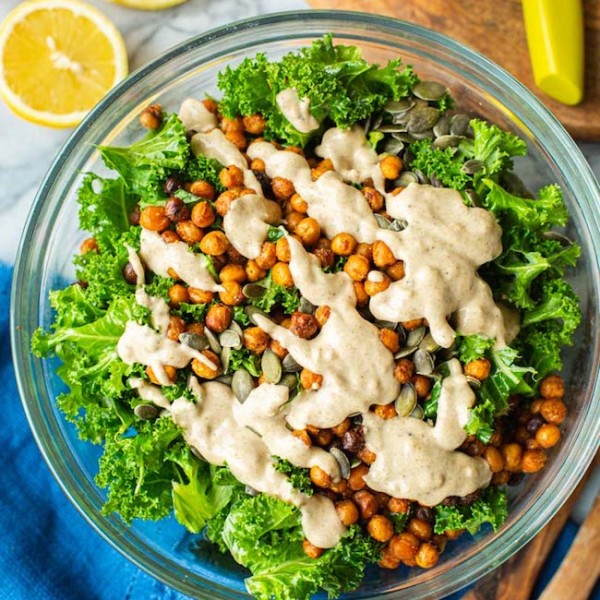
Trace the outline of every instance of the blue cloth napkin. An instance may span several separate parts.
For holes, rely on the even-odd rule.
[[[34,441],[20,403],[10,353],[9,326],[9,302],[12,268],[0,263],[0,402],[3,409],[0,435],[0,600],[139,600],[184,600],[188,598],[152,578],[130,563],[95,533],[66,498],[48,469]],[[549,580],[573,540],[577,526],[571,522],[558,542],[541,578],[540,589]],[[458,600],[462,594],[456,594],[446,600]],[[600,599],[599,589],[592,597]]]

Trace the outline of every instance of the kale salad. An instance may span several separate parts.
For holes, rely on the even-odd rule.
[[[56,402],[83,440],[103,446],[96,482],[106,490],[105,514],[116,513],[128,524],[135,519],[158,520],[173,514],[180,524],[248,568],[247,591],[259,600],[305,600],[322,589],[332,598],[359,587],[369,563],[388,569],[435,567],[448,542],[488,526],[498,532],[508,514],[507,488],[544,467],[560,437],[566,413],[560,349],[571,344],[581,316],[577,297],[564,275],[579,258],[580,247],[557,231],[569,219],[559,186],[550,184],[531,194],[513,172],[513,160],[527,153],[525,141],[495,125],[460,111],[444,84],[424,80],[397,59],[384,66],[366,63],[357,47],[337,45],[327,36],[274,62],[261,53],[219,73],[220,98],[184,99],[177,113],[152,104],[139,117],[146,134],[128,147],[99,146],[100,155],[113,176],[84,173],[78,193],[80,227],[89,234],[74,260],[77,282],[51,293],[53,324],[34,333],[31,350],[39,357],[59,356],[58,374],[69,389]]]

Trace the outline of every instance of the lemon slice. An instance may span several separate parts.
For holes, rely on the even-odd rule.
[[[165,9],[182,4],[188,0],[109,0],[110,2],[135,9],[152,11]]]
[[[122,37],[114,25],[97,9],[78,0],[29,0],[18,5],[6,18],[0,26],[0,96],[15,113],[28,121],[58,128],[74,126],[79,123],[91,108],[119,81],[127,75],[127,53]]]

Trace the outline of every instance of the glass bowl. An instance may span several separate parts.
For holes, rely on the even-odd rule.
[[[105,495],[92,480],[97,470],[98,448],[78,441],[74,428],[56,411],[55,398],[64,388],[55,373],[57,361],[36,359],[29,351],[30,337],[38,326],[48,327],[52,317],[47,292],[66,285],[73,279],[71,259],[85,235],[78,230],[75,192],[83,171],[102,170],[95,144],[124,144],[140,133],[136,115],[149,103],[157,102],[174,111],[184,97],[216,93],[216,71],[261,51],[277,57],[331,31],[338,42],[360,46],[368,60],[380,63],[399,56],[423,77],[445,81],[462,109],[478,114],[524,137],[529,147],[529,157],[518,161],[517,170],[531,189],[555,181],[563,187],[572,218],[566,234],[580,242],[584,252],[572,280],[581,298],[584,318],[575,345],[566,352],[567,400],[570,408],[563,441],[551,454],[546,468],[511,491],[511,511],[507,522],[497,534],[486,531],[449,545],[439,564],[431,570],[368,571],[364,586],[348,598],[434,599],[457,590],[501,564],[539,532],[569,496],[597,449],[600,426],[598,382],[599,331],[597,325],[600,279],[598,266],[600,191],[588,165],[571,138],[547,109],[526,89],[495,64],[449,38],[408,23],[361,13],[315,11],[272,15],[227,26],[189,40],[130,76],[99,104],[73,134],[54,163],[40,189],[22,239],[14,279],[12,299],[13,353],[20,391],[33,433],[47,462],[64,491],[92,526],[123,555],[156,578],[189,595],[222,599],[247,598],[243,584],[244,570],[213,551],[199,536],[191,536],[171,518],[157,523],[136,522],[129,528],[116,516],[101,516]]]

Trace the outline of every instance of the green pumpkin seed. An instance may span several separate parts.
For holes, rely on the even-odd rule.
[[[253,378],[246,370],[242,368],[234,372],[232,377],[231,386],[233,392],[235,396],[240,403],[244,403],[249,395],[255,387],[255,382]]]
[[[412,136],[405,132],[399,132],[397,133],[393,133],[392,132],[391,137],[397,140],[406,144],[410,144],[416,140]]]
[[[232,375],[222,375],[214,379],[215,382],[218,382],[228,386],[231,386],[232,380]]]
[[[211,350],[217,354],[221,354],[222,348],[215,334],[207,327],[205,327],[205,331],[204,335],[205,335],[208,341]]]
[[[383,229],[389,229],[391,225],[391,221],[390,221],[385,217],[381,214],[375,213],[373,216],[377,222],[378,226]]]
[[[278,384],[281,379],[282,373],[282,363],[278,356],[271,350],[267,349],[263,354],[261,360],[261,367],[265,378],[268,383],[274,384]]]
[[[478,194],[475,190],[471,189],[464,190],[473,207],[482,207],[482,204],[480,198]]]
[[[415,346],[406,345],[405,347],[401,348],[398,352],[394,354],[394,358],[397,359],[407,357],[414,353],[417,349],[418,348],[415,344]]]
[[[219,336],[219,342],[223,348],[227,347],[231,348],[240,349],[242,346],[242,338],[237,332],[230,328],[222,332]]]
[[[447,115],[442,115],[438,121],[433,127],[433,133],[436,138],[441,136],[448,135],[450,131],[450,117]]]
[[[449,134],[451,135],[444,135],[437,138],[433,143],[434,147],[438,148],[443,150],[450,147],[456,147],[462,139],[460,136]]]
[[[421,420],[424,418],[424,413],[423,408],[419,405],[417,404],[412,412],[409,416],[409,417],[414,418]]]
[[[409,99],[401,99],[403,100],[389,102],[384,106],[384,110],[392,114],[400,114],[408,112],[414,105],[414,102]]]
[[[448,93],[447,88],[438,82],[430,81],[421,81],[414,86],[412,90],[413,95],[420,99],[428,101],[438,101]]]
[[[179,341],[183,344],[198,351],[206,350],[209,346],[209,342],[207,336],[202,334],[190,333],[185,332],[179,335]]]
[[[569,246],[573,244],[573,240],[570,239],[566,236],[556,231],[550,231],[542,233],[544,238],[552,240],[557,241],[566,246]]]
[[[253,283],[243,285],[242,292],[245,297],[249,299],[257,299],[262,297],[266,293],[266,288],[260,285]]]
[[[380,128],[375,131],[382,133],[393,133],[404,132],[406,131],[406,127],[405,127],[400,124],[389,124],[387,125],[383,125],[379,127]]]
[[[394,138],[391,138],[386,141],[382,152],[390,154],[397,155],[404,149],[404,142],[398,140]]]
[[[440,115],[440,111],[432,107],[427,106],[423,107],[416,107],[411,111],[409,119],[407,123],[407,131],[412,135],[425,132],[431,129],[435,125],[438,120]]]
[[[434,361],[430,353],[424,350],[418,349],[415,353],[413,360],[415,367],[416,373],[422,375],[428,375],[433,373],[434,367]]]
[[[433,337],[429,331],[419,344],[419,349],[423,350],[430,353],[437,352],[440,348],[439,344],[436,343]]]
[[[415,132],[412,134],[415,140],[430,140],[434,139],[434,135],[432,130],[430,128],[429,130],[422,132],[419,133]]]
[[[231,347],[226,347],[222,349],[221,354],[221,359],[223,371],[225,373],[228,371],[231,357]]]
[[[426,329],[423,325],[409,332],[406,342],[407,346],[413,346],[418,347],[421,342],[424,338],[426,333]]]
[[[282,377],[279,383],[289,388],[290,394],[296,390],[297,384],[297,378],[295,374],[289,373],[285,373]]]
[[[229,327],[229,329],[230,329],[236,332],[240,337],[241,338],[243,338],[243,331],[239,324],[235,321],[233,319]]]
[[[258,323],[255,317],[258,315],[262,316],[270,320],[270,318],[267,313],[260,309],[256,307],[251,305],[244,306],[244,310],[249,319],[253,324],[258,326]]]
[[[418,179],[419,183],[425,185],[429,185],[431,182],[429,178],[420,170],[415,168],[414,172]]]
[[[159,411],[156,407],[150,404],[140,404],[134,408],[134,412],[135,416],[142,420],[146,421],[150,421],[154,420],[158,417]]]
[[[408,222],[404,220],[398,219],[394,219],[390,225],[389,229],[392,231],[398,232],[403,230],[408,226]]]
[[[376,319],[373,323],[374,325],[380,329],[388,329],[395,330],[398,324],[397,322],[392,322],[392,321]]]
[[[282,362],[282,367],[285,372],[290,373],[300,372],[303,368],[293,357],[291,354],[287,354],[284,358]]]
[[[338,448],[332,447],[329,452],[335,458],[340,468],[340,472],[342,477],[346,479],[350,476],[350,472],[351,468],[349,460],[345,453]]]
[[[463,113],[459,113],[454,115],[451,119],[450,128],[450,134],[458,136],[465,136],[469,127],[470,117]]]
[[[465,376],[465,377],[471,388],[476,390],[480,389],[482,384],[480,380],[468,375]]]
[[[484,164],[482,161],[476,159],[472,159],[465,162],[461,167],[461,171],[469,175],[473,175],[478,172],[483,168]]]
[[[298,311],[303,313],[312,314],[315,312],[316,308],[313,304],[304,297],[302,296],[299,304]]]
[[[406,187],[412,183],[418,183],[419,179],[416,174],[410,171],[405,171],[400,174],[400,176],[394,181],[394,185],[401,187]]]
[[[413,385],[409,383],[402,386],[399,394],[394,404],[396,411],[400,417],[405,417],[411,414],[417,403],[417,394]]]

